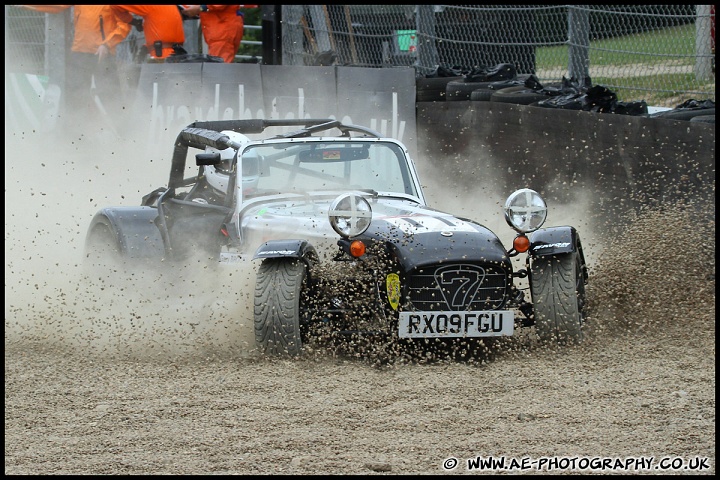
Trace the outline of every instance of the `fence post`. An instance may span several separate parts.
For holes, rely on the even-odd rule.
[[[711,46],[712,42],[711,27],[711,5],[696,5],[696,22],[695,63],[694,72],[697,80],[702,81],[707,81],[712,79],[712,50]]]
[[[279,5],[261,5],[261,11],[262,15],[261,24],[262,30],[261,34],[262,44],[262,57],[264,65],[282,65],[282,45],[281,14]]]
[[[282,52],[283,64],[288,65],[305,65],[305,56],[309,56],[304,47],[304,34],[301,23],[304,19],[304,5],[281,5],[281,19],[283,24],[281,41],[283,50]]]
[[[61,92],[67,92],[67,79],[66,68],[68,59],[72,44],[72,9],[68,9],[60,14],[45,14],[45,69],[50,83],[57,85]],[[60,109],[63,114],[66,110],[66,95],[61,94],[60,103]]]
[[[437,48],[434,40],[436,37],[434,5],[417,5],[416,28],[417,32],[418,66],[425,70],[431,71],[439,62]]]
[[[321,5],[310,5],[308,6],[315,31],[318,48],[318,53],[333,50],[330,35],[331,33],[328,28],[326,23],[324,13]]]
[[[570,5],[568,8],[568,31],[569,53],[569,72],[570,78],[575,77],[581,85],[589,86],[591,82],[589,75],[589,34],[590,30],[588,9],[586,5]]]
[[[205,50],[204,40],[200,38],[199,18],[194,18],[190,19],[183,19],[183,28],[185,36],[185,41],[183,45],[188,54],[195,54],[206,53],[205,51],[201,51],[201,45],[203,45],[202,49]]]

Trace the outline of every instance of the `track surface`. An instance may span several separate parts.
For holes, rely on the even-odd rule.
[[[674,207],[628,219],[629,228],[620,235],[585,242],[591,256],[590,311],[586,343],[577,347],[549,350],[538,347],[531,329],[498,346],[496,350],[467,362],[438,357],[392,358],[379,365],[364,352],[340,353],[317,345],[297,361],[266,359],[254,352],[251,323],[253,268],[226,278],[205,278],[193,270],[130,279],[123,288],[109,289],[83,277],[79,266],[82,240],[93,212],[105,205],[132,204],[166,179],[165,163],[156,161],[146,169],[148,185],[138,185],[136,166],[121,163],[119,152],[88,157],[86,148],[69,148],[50,157],[26,157],[24,164],[6,162],[5,277],[5,474],[440,474],[447,459],[456,458],[459,464],[448,472],[467,473],[467,460],[479,456],[512,459],[653,457],[656,466],[661,458],[706,459],[703,474],[715,473],[715,224],[699,231],[696,216]],[[632,470],[628,473],[699,473],[695,471]],[[556,470],[551,473],[583,473],[588,471]],[[518,473],[537,473],[534,467]]]

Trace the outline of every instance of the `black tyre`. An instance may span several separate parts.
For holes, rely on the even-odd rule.
[[[467,82],[462,79],[452,80],[446,84],[446,101],[459,101],[470,100],[473,91],[479,89],[485,89],[494,82],[487,81],[483,82]]]
[[[489,101],[493,93],[497,92],[497,90],[486,88],[478,88],[480,89],[473,90],[470,95],[470,101]]]
[[[531,266],[530,286],[533,300],[536,329],[542,343],[547,344],[556,343],[562,345],[579,344],[583,337],[582,327],[584,322],[586,298],[585,293],[585,279],[581,256],[578,252],[535,258]]]
[[[422,78],[416,79],[416,101],[420,102],[433,101],[445,101],[447,84],[451,81],[460,79],[463,77],[434,77],[432,78]]]
[[[521,74],[512,79],[478,83],[477,89],[473,90],[470,95],[470,100],[475,101],[489,101],[493,93],[506,88],[516,87],[531,88],[527,83],[532,80],[530,74]]]
[[[706,116],[710,115],[714,116],[715,112],[715,108],[697,108],[691,109],[677,108],[679,109],[665,111],[648,115],[652,118],[660,118],[674,120],[690,120],[695,117],[700,116]]]
[[[84,247],[84,255],[82,267],[85,274],[96,280],[108,281],[110,275],[114,273],[127,262],[127,258],[123,253],[123,249],[117,234],[108,221],[104,219],[94,225],[92,229],[87,235]]]
[[[266,259],[258,269],[254,298],[254,329],[256,344],[265,355],[294,357],[300,355],[302,347],[300,324],[303,285],[307,274],[305,264],[297,259]]]
[[[712,115],[699,115],[691,118],[689,122],[698,123],[709,123],[714,124],[715,122],[715,116],[714,114]]]
[[[531,89],[524,87],[507,87],[509,88],[499,90],[491,95],[490,101],[525,105],[529,105],[535,102],[548,98],[549,96]]]

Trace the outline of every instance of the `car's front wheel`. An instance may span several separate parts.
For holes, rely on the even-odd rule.
[[[564,345],[581,343],[583,336],[582,327],[584,322],[585,312],[585,285],[581,255],[577,251],[559,255],[537,257],[532,261],[530,283],[534,308],[535,326],[541,341],[546,344],[553,343]]]
[[[306,265],[298,259],[278,258],[264,260],[260,266],[257,275],[254,299],[254,330],[256,343],[261,351],[267,355],[280,356],[297,356],[301,353],[302,343],[300,325],[302,291],[306,275]]]

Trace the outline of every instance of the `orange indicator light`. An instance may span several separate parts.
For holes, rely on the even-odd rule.
[[[350,252],[353,257],[359,257],[365,254],[366,249],[365,245],[362,241],[358,240],[354,240],[350,245]]]
[[[513,241],[513,247],[517,252],[522,253],[526,252],[530,246],[530,242],[528,237],[524,235],[517,235]]]

